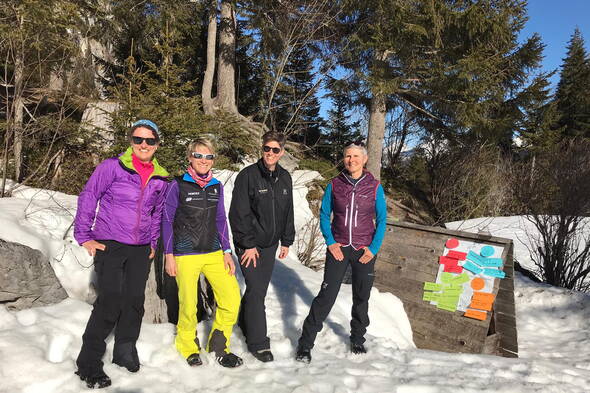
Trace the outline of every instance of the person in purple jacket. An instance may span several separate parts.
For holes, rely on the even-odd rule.
[[[225,367],[239,367],[242,363],[242,359],[229,351],[229,345],[233,327],[237,320],[241,300],[239,286],[235,276],[235,266],[231,254],[228,227],[224,204],[223,185],[211,173],[215,155],[213,144],[205,138],[197,138],[187,146],[187,154],[189,165],[185,174],[177,178],[171,183],[166,196],[162,225],[162,231],[166,262],[165,269],[170,276],[176,277],[179,301],[179,314],[175,347],[190,366],[198,366],[202,364],[199,341],[196,336],[197,324],[197,283],[200,273],[204,274],[212,288],[217,306],[214,321],[208,340],[207,351],[214,353],[217,363]]]
[[[160,232],[161,216],[167,187],[168,173],[158,163],[154,156],[159,144],[159,131],[156,124],[148,120],[139,120],[133,124],[128,133],[130,147],[120,156],[107,159],[98,165],[79,196],[77,212],[74,223],[74,237],[94,258],[94,267],[97,277],[97,297],[83,336],[82,347],[76,362],[78,369],[75,373],[91,388],[101,388],[111,385],[111,379],[104,373],[102,360],[106,347],[105,339],[114,330],[113,362],[131,372],[137,372],[140,367],[136,346],[144,310],[144,293],[150,267],[150,261],[153,257]]]
[[[348,265],[350,265],[352,273],[352,291],[353,297],[350,342],[351,352],[355,354],[366,353],[364,334],[369,324],[368,310],[369,298],[374,279],[374,268],[376,256],[381,246],[386,227],[386,204],[382,185],[364,167],[368,159],[365,147],[353,144],[346,147],[344,151],[344,170],[327,185],[320,210],[320,228],[325,239],[327,248],[323,283],[318,294],[313,301],[308,315],[304,322],[296,354],[296,360],[307,363],[311,362],[311,353],[315,340],[337,297]]]

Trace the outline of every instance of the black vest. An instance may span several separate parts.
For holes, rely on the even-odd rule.
[[[217,208],[220,198],[220,183],[208,186],[203,189],[196,183],[183,180],[181,176],[174,179],[178,183],[179,189],[179,199],[173,226],[174,234],[174,240],[173,251],[175,255],[205,253],[216,251],[221,249],[216,221]]]

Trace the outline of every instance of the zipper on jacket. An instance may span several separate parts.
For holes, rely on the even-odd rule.
[[[358,211],[358,207],[357,205],[355,212],[354,225],[356,229],[357,226],[357,221]]]
[[[137,219],[135,231],[135,235],[136,243],[139,243],[139,230],[141,222],[141,214],[143,202],[143,198],[144,190],[147,186],[149,179],[145,186],[144,187],[141,183],[141,177],[140,180],[140,196],[138,202]],[[151,240],[150,238],[150,242],[151,244]]]
[[[350,213],[349,232],[349,244],[353,245],[352,244],[352,223],[354,207],[354,198],[356,185],[353,186],[353,191],[351,197],[351,206]]]
[[[348,224],[348,206],[346,206],[345,215],[345,226],[349,225]]]
[[[273,241],[276,233],[276,215],[275,200],[276,202],[275,193],[275,187],[274,187],[271,182],[272,196],[272,202],[273,222],[273,232],[271,238]],[[278,180],[278,172],[277,174],[277,182]]]
[[[353,246],[354,249],[354,246],[352,242],[352,235],[353,217],[354,207],[355,207],[354,203],[354,199],[356,188],[357,185],[364,179],[365,175],[364,173],[363,175],[356,183],[352,183],[345,175],[346,180],[353,186],[353,189],[351,197],[350,220],[349,225],[349,244]],[[354,225],[356,228],[356,216],[355,214],[355,220]],[[346,219],[348,218],[348,214],[346,212]],[[346,227],[346,222],[345,225]]]

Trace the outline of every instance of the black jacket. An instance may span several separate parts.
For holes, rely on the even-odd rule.
[[[221,249],[216,221],[218,204],[220,200],[221,190],[221,184],[217,181],[203,188],[193,181],[184,180],[183,175],[174,179],[178,184],[179,192],[178,205],[175,214],[173,225],[174,234],[173,245],[173,251],[175,255],[213,252]]]
[[[290,246],[294,241],[295,232],[294,225],[292,182],[290,174],[278,164],[272,173],[265,167],[261,158],[257,163],[245,168],[237,175],[233,191],[229,217],[234,243],[237,247],[245,249],[257,246],[265,248],[275,244],[280,240],[282,246]]]

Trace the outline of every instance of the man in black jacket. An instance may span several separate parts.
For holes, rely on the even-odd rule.
[[[281,245],[278,258],[282,259],[287,256],[295,237],[292,189],[292,181],[289,173],[277,163],[284,153],[285,135],[274,132],[268,132],[262,136],[262,158],[256,163],[245,168],[237,175],[233,191],[229,217],[236,252],[246,284],[246,288],[241,304],[239,323],[246,338],[248,349],[259,361],[268,362],[273,360],[267,331],[265,307],[265,298],[274,266],[276,252],[280,241]]]

